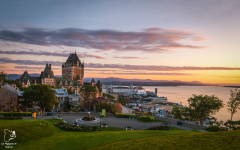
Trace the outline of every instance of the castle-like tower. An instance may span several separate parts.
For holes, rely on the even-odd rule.
[[[71,54],[70,54],[68,58],[65,63],[62,64],[62,78],[66,78],[71,79],[74,81],[80,81],[83,86],[84,70],[84,64],[82,64],[77,55],[76,52]]]

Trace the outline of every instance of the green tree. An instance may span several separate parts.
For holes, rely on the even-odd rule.
[[[105,108],[106,112],[115,112],[116,110],[115,109],[115,105],[110,103],[108,103],[104,101],[105,102],[101,102],[95,105],[96,110],[97,112],[101,112],[103,108],[104,110]]]
[[[24,100],[21,102],[22,106],[22,108],[25,112],[26,110],[26,108],[30,108],[33,107],[34,93],[29,87],[28,88],[24,88],[24,91],[23,96]]]
[[[118,102],[125,106],[126,104],[121,97],[119,97]]]
[[[213,115],[217,112],[223,107],[224,107],[223,101],[213,95],[212,96],[204,95],[193,95],[193,97],[190,97],[188,100],[189,106],[189,110],[190,110],[194,112],[193,117],[193,119],[200,122],[200,124],[203,124],[204,120],[206,120],[208,117]]]
[[[5,85],[7,82],[6,76],[7,74],[2,71],[0,74],[0,82],[3,84],[1,85]]]
[[[111,100],[115,99],[115,97],[109,94],[105,93],[103,93],[103,97],[107,97],[111,99]]]
[[[30,96],[32,100],[32,101],[37,102],[38,106],[42,109],[40,110],[44,110],[44,108],[49,111],[53,108],[53,103],[54,105],[57,101],[55,97],[55,90],[52,90],[50,87],[50,86],[42,84],[38,84],[36,85],[32,85],[28,88],[31,90],[31,94]]]
[[[74,89],[73,92],[71,88],[67,88],[67,93],[70,94],[75,94]]]
[[[8,82],[6,83],[11,84],[16,84],[17,87],[20,88],[22,87],[22,83],[21,83],[17,80],[10,80],[12,79],[6,81]]]
[[[227,110],[231,113],[231,119],[232,121],[233,114],[237,113],[237,110],[240,109],[240,90],[238,90],[237,88],[234,90],[231,89],[230,92],[231,98],[229,98],[229,101],[227,103],[227,108],[228,106]]]
[[[92,97],[92,99],[96,99],[96,96],[97,92],[96,88],[89,85],[84,85],[80,88],[79,92],[80,94],[84,99],[85,100],[90,100]]]
[[[176,119],[182,120],[183,118],[183,116],[184,112],[183,114],[184,110],[182,107],[177,106],[173,106],[172,112],[171,112],[174,116]]]

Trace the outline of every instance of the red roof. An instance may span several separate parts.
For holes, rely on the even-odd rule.
[[[96,102],[100,102],[105,101],[107,100],[103,97],[98,97],[98,98],[93,101]]]

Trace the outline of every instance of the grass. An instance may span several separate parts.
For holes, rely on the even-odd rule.
[[[113,127],[109,127],[105,128],[107,127],[102,127],[102,131],[124,131],[125,129]]]
[[[59,120],[52,121],[52,119],[44,120],[22,120],[0,120],[0,137],[3,137],[3,130],[8,129],[15,130],[17,137],[10,142],[15,142],[18,144],[13,148],[22,150],[29,149],[33,150],[35,149],[40,150],[45,149],[49,150],[54,149],[62,150],[67,149],[92,149],[96,150],[107,149],[115,149],[113,150],[122,149],[166,149],[170,150],[175,149],[224,149],[235,150],[239,149],[240,145],[240,131],[230,131],[211,133],[202,133],[194,131],[184,131],[178,128],[172,127],[173,131],[151,130],[139,130],[127,131],[123,129],[115,128],[111,127],[103,128],[103,131],[95,132],[73,132],[63,131],[53,125],[55,123],[61,121]],[[0,149],[4,148],[1,144]]]
[[[5,123],[1,122],[0,131],[3,131],[3,129],[8,129],[16,131],[17,138],[16,138],[10,142],[15,142],[18,144],[13,149],[39,149],[37,150],[46,149],[86,149],[101,146],[112,143],[116,142],[129,140],[162,135],[183,134],[193,134],[197,132],[189,131],[160,131],[138,130],[132,131],[116,128],[111,127],[103,128],[103,131],[95,132],[73,132],[63,131],[53,125],[55,123],[61,121],[59,120],[52,121],[51,119],[45,120],[29,120],[23,119],[25,120],[4,120]],[[0,137],[3,137],[3,132],[0,132]],[[1,146],[0,145],[0,149],[5,147]]]
[[[240,131],[224,131],[226,132],[208,133],[197,133],[193,134],[175,135],[167,135],[151,137],[146,138],[136,139],[125,141],[121,141],[109,144],[103,146],[91,148],[93,149],[104,150],[108,150],[112,149],[116,150],[125,149],[158,149],[165,150],[186,149],[192,149],[197,150],[201,149],[206,150],[204,149],[213,150],[223,150],[227,149],[232,150],[238,150],[240,146]]]
[[[137,118],[137,121],[139,122],[146,123],[150,123],[161,122],[165,122],[167,121],[158,120],[148,121],[144,121],[139,118]]]

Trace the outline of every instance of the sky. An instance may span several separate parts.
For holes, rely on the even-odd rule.
[[[30,73],[40,73],[44,70],[44,66],[48,63],[52,64],[52,69],[55,75],[61,75],[61,64],[66,61],[70,53],[77,53],[81,61],[85,66],[85,77],[103,78],[112,77],[131,79],[174,80],[187,81],[198,81],[204,83],[221,84],[225,85],[234,84],[240,85],[240,45],[239,41],[240,37],[240,0],[234,0],[129,0],[91,0],[89,1],[83,0],[0,0],[0,71],[4,71],[8,74],[21,74],[26,70]]]

